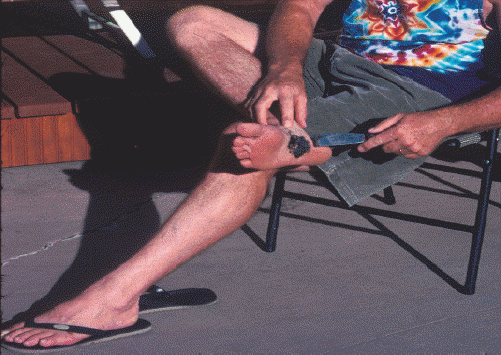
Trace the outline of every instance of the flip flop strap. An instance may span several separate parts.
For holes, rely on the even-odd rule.
[[[64,331],[75,333],[90,335],[101,335],[106,332],[103,330],[91,328],[80,326],[61,324],[53,323],[37,323],[32,319],[25,321],[25,327],[34,328],[39,328],[55,330]]]

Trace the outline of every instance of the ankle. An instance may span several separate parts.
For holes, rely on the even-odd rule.
[[[124,311],[138,307],[139,298],[143,290],[141,290],[126,286],[112,278],[108,276],[97,282],[86,290],[84,293],[95,295],[96,293],[100,295],[100,301],[117,310]]]

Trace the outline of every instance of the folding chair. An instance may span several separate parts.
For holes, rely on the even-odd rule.
[[[475,292],[475,288],[486,223],[487,210],[489,203],[489,199],[492,183],[494,160],[498,145],[500,128],[486,132],[471,134],[456,137],[442,144],[449,149],[458,149],[467,145],[473,144],[483,141],[487,142],[486,152],[483,158],[483,170],[481,176],[481,185],[478,200],[475,220],[474,225],[470,229],[472,236],[470,255],[465,284],[461,285],[443,272],[438,272],[442,278],[452,286],[459,292],[463,294],[471,295]],[[291,192],[285,190],[285,182],[287,177],[287,173],[279,172],[276,177],[272,198],[272,202],[269,213],[269,219],[266,236],[266,241],[259,246],[266,252],[273,252],[276,248],[276,244],[282,200],[284,197],[329,205],[319,199],[308,198],[303,195]],[[384,190],[383,202],[387,204],[393,204],[396,202],[393,194],[392,188],[389,187]],[[354,206],[351,209],[357,210],[362,208]],[[340,206],[338,203],[333,205]],[[346,206],[343,208],[350,208]]]
[[[109,16],[116,22],[109,21],[105,18],[94,13],[91,10],[84,0],[70,0],[70,3],[76,12],[85,22],[87,29],[96,36],[102,30],[106,31],[117,41],[117,45],[124,49],[129,53],[136,53],[146,60],[152,60],[157,57],[140,32],[127,14],[120,6],[117,0],[101,0]]]

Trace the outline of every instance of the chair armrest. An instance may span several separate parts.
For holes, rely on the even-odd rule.
[[[469,145],[476,144],[482,141],[483,140],[482,133],[480,132],[475,132],[473,133],[465,134],[449,137],[443,144],[447,146],[447,147],[456,148],[460,148]]]

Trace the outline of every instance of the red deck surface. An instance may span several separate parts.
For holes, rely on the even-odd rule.
[[[1,109],[2,125],[2,167],[50,163],[90,159],[90,147],[80,128],[75,115],[80,97],[75,92],[82,91],[77,82],[69,89],[54,88],[54,80],[60,75],[75,75],[89,79],[97,77],[117,82],[114,86],[119,86],[121,80],[125,79],[124,72],[125,61],[119,52],[82,38],[68,35],[2,38],[2,92],[3,96]],[[96,87],[98,97],[102,92],[103,87]],[[171,80],[175,80],[175,75],[170,75]],[[85,88],[86,93],[93,89]],[[109,96],[115,95],[110,91]]]

